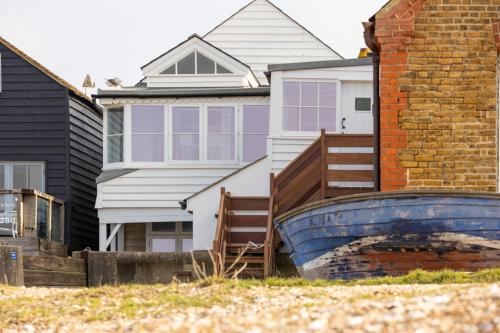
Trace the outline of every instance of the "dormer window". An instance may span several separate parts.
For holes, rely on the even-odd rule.
[[[173,75],[180,74],[178,75],[217,74],[232,74],[232,71],[214,61],[201,53],[197,51],[194,51],[188,55],[166,69],[160,73],[166,75]]]

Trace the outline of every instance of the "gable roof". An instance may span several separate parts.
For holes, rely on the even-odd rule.
[[[159,56],[150,61],[146,64],[142,66],[141,65],[141,70],[150,65],[161,58],[167,55],[176,49],[180,47],[188,42],[194,38],[200,40],[200,41],[222,53],[226,56],[230,58],[249,69],[251,72],[251,70],[250,66],[244,63],[223,50],[208,42],[201,37],[197,34],[195,33],[190,36],[185,40],[170,49]]]
[[[301,24],[291,17],[280,8],[270,1],[268,0],[263,0],[264,1],[268,3],[277,10],[297,25],[303,29],[312,36],[325,46],[336,54],[341,58],[343,58],[340,54],[327,44],[314,34],[311,32]],[[228,21],[233,18],[238,14],[254,3],[262,0],[253,0],[251,2],[241,8],[236,12],[226,19],[203,36],[204,39],[206,37],[223,25]]]
[[[0,44],[2,44],[10,50],[15,53],[24,60],[64,87],[66,88],[75,95],[94,105],[95,105],[91,98],[69,83],[45,67],[9,42],[0,36]]]
[[[267,65],[274,63],[284,63],[289,62],[331,60],[343,58],[337,52],[271,2],[267,0],[254,0],[228,18],[205,35],[204,39],[231,54],[245,63],[249,64],[260,81],[261,86],[269,84],[264,73],[267,69]]]

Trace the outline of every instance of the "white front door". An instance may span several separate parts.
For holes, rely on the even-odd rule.
[[[339,131],[340,133],[349,134],[373,134],[373,118],[372,114],[373,96],[373,84],[370,82],[342,82],[342,90],[341,113]]]

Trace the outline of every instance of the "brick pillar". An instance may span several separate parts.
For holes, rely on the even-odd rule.
[[[410,165],[400,159],[401,150],[408,148],[408,131],[404,126],[400,126],[399,118],[401,113],[408,109],[408,90],[401,78],[401,73],[407,72],[409,67],[408,46],[414,33],[414,15],[421,7],[424,0],[410,0],[399,2],[388,11],[376,19],[375,38],[380,50],[380,158],[381,180],[381,191],[399,190],[405,188],[408,180],[407,169]]]

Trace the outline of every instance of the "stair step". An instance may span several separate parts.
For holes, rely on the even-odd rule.
[[[267,225],[268,216],[266,215],[230,215],[230,223],[231,227],[266,227]]]
[[[262,244],[266,238],[266,232],[230,232],[229,236],[231,241],[235,243],[241,243],[246,244],[251,241],[252,242],[256,244],[260,243]]]
[[[239,263],[243,264],[244,263],[254,263],[258,264],[260,263],[264,263],[264,259],[263,257],[243,256],[239,259]],[[230,264],[235,262],[237,258],[237,256],[226,256],[225,261]]]
[[[247,245],[246,243],[231,243],[226,245],[226,248],[227,252],[234,253],[240,253],[240,251],[244,249]],[[256,242],[255,244],[261,247],[257,248],[251,247],[247,249],[246,253],[262,253],[264,252],[264,248],[262,247],[263,243],[258,243]]]

